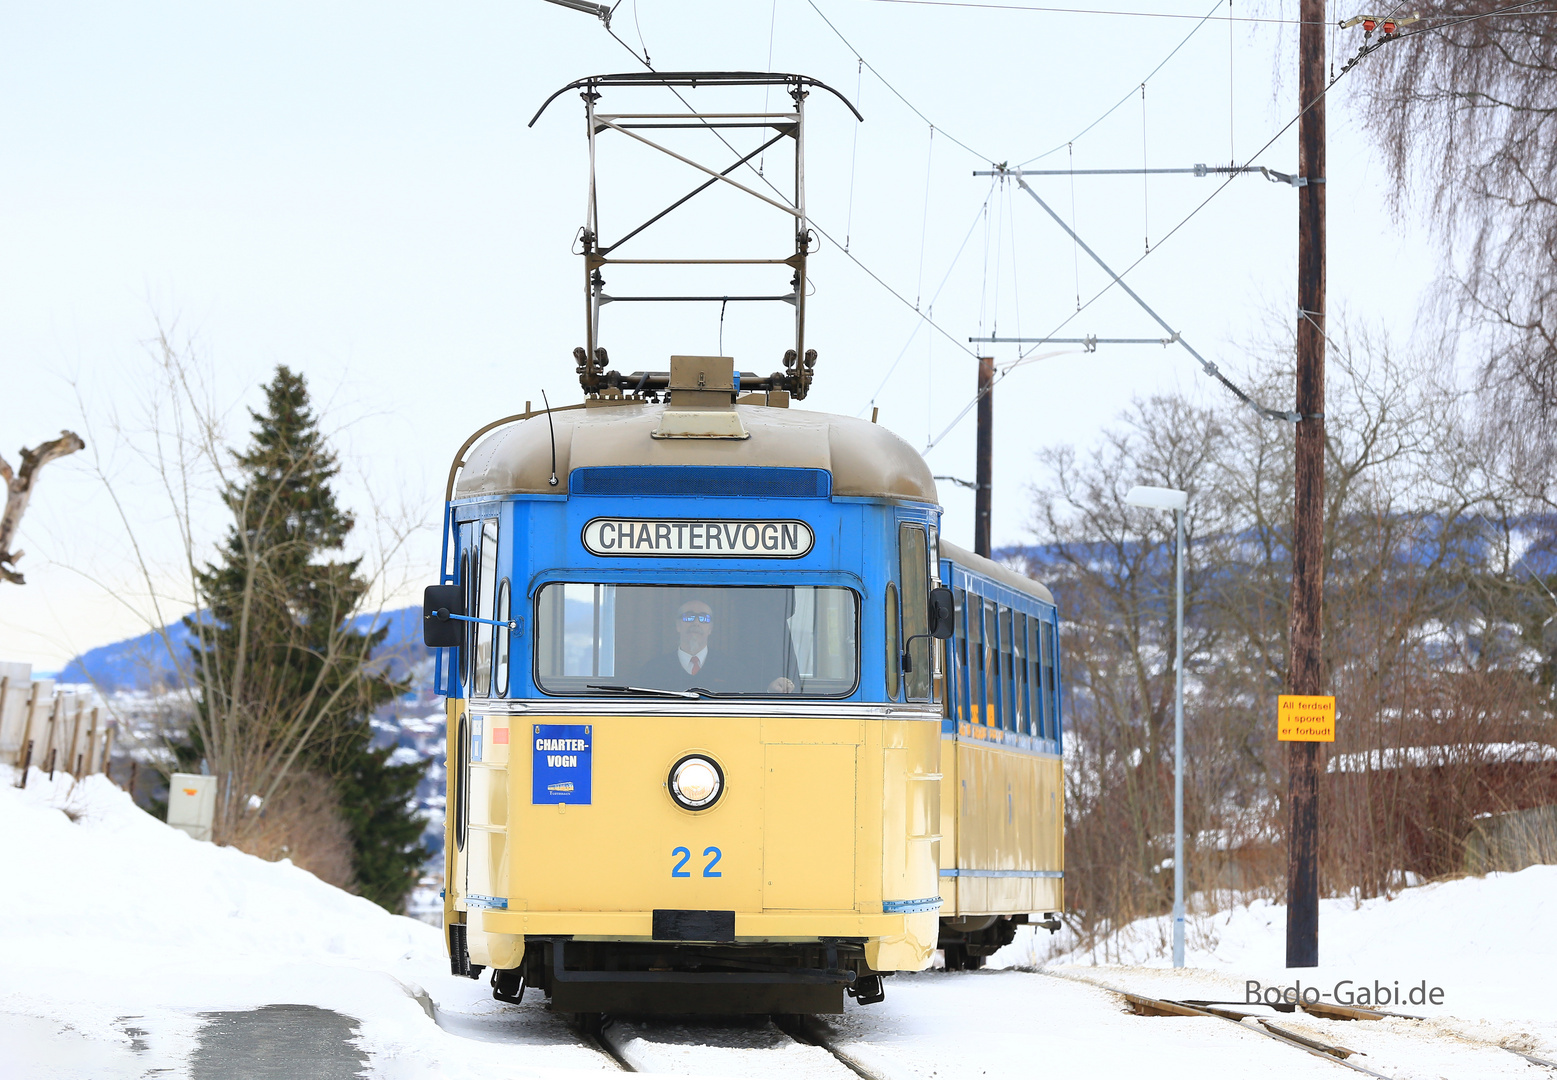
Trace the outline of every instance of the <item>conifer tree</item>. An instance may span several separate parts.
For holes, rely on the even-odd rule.
[[[240,474],[223,492],[235,519],[217,560],[196,575],[205,611],[186,621],[193,635],[194,676],[200,698],[189,749],[219,766],[218,836],[240,843],[246,824],[291,783],[331,782],[352,838],[356,883],[361,893],[392,910],[399,910],[427,853],[418,842],[423,827],[407,805],[426,765],[390,765],[390,749],[372,749],[370,716],[404,690],[372,656],[389,629],[362,631],[359,610],[368,588],[355,559],[327,558],[343,549],[354,519],[337,505],[332,485],[340,467],[312,411],[304,378],[281,365],[266,390],[266,408],[255,413],[250,447],[234,457]]]

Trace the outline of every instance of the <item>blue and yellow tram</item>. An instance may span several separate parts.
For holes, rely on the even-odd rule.
[[[882,998],[882,975],[926,968],[942,946],[952,967],[977,964],[1022,921],[1061,910],[1061,801],[1054,604],[1037,583],[939,541],[936,487],[921,457],[888,430],[861,420],[793,409],[782,390],[742,393],[729,358],[673,357],[662,399],[601,391],[581,405],[511,417],[473,436],[451,471],[443,584],[428,590],[425,620],[449,714],[445,923],[453,970],[473,977],[491,968],[495,996],[512,1001],[529,985],[565,1012],[826,1012]]]

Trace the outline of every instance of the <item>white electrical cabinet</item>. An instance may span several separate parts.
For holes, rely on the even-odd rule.
[[[216,777],[207,775],[175,773],[170,776],[167,823],[186,832],[196,840],[207,841],[211,840],[216,790]]]

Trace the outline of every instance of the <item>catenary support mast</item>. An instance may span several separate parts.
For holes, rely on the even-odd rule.
[[[1290,625],[1290,692],[1313,696],[1325,692],[1321,644],[1323,587],[1325,340],[1323,328],[1326,280],[1325,228],[1326,148],[1324,80],[1326,13],[1324,0],[1301,0],[1300,68],[1299,175],[1307,180],[1299,187],[1298,308],[1296,342],[1296,411],[1302,416],[1296,427],[1292,599]],[[1318,965],[1318,787],[1321,743],[1288,742],[1289,860],[1287,883],[1287,967],[1313,967]]]
[[[992,436],[994,365],[994,357],[980,357],[978,361],[978,392],[976,450],[974,552],[981,556],[990,557],[990,538],[992,483]]]

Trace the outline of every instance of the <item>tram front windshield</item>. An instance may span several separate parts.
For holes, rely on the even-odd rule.
[[[828,586],[698,586],[555,583],[542,587],[537,604],[535,669],[538,688],[549,694],[699,693],[709,696],[841,697],[852,693],[858,681],[858,597],[851,589]]]

